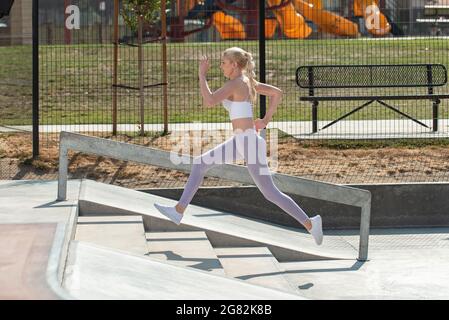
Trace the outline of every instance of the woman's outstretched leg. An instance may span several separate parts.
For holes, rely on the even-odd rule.
[[[231,163],[243,158],[243,156],[238,153],[234,136],[200,156],[194,158],[192,169],[182,195],[176,206],[172,207],[162,206],[156,203],[155,206],[159,211],[167,216],[177,224],[180,224],[184,212],[186,208],[190,203],[204,179],[206,172],[214,166],[218,164]]]
[[[182,195],[178,203],[179,206],[185,209],[190,203],[202,182],[207,171],[216,165],[226,163],[232,163],[243,158],[237,151],[235,139],[233,136],[221,144],[198,157],[195,158],[190,175],[186,184]]]
[[[267,200],[274,203],[290,215],[296,220],[300,223],[305,226],[309,219],[306,213],[295,203],[293,199],[279,190],[275,185],[272,179],[272,176],[263,172],[261,174],[260,170],[264,171],[269,168],[254,164],[253,165],[249,164],[248,167],[249,172],[257,186]]]
[[[313,218],[309,218],[307,214],[297,205],[293,199],[278,189],[274,183],[268,165],[266,157],[266,142],[261,136],[249,137],[245,142],[245,158],[247,161],[247,165],[249,172],[255,183],[266,199],[275,204],[304,226],[314,237],[317,244],[322,244],[322,232],[321,217],[317,216]],[[253,137],[255,141],[251,141]]]

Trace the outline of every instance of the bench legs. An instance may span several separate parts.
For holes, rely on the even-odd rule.
[[[438,112],[440,101],[439,99],[433,101],[433,130],[434,132],[438,131]]]
[[[319,102],[318,101],[314,101],[313,103],[312,101],[312,132],[315,133],[318,131],[318,106]]]
[[[365,107],[376,101],[380,104],[407,118],[425,127],[431,129],[427,125],[420,121],[406,114],[386,103],[380,100],[371,100],[358,107],[335,120],[329,123],[319,130],[323,130],[351,115]],[[318,107],[319,101],[312,101],[312,133],[318,133]],[[440,99],[435,99],[437,100],[433,100],[433,132],[438,131],[438,118]]]
[[[409,119],[429,129],[430,129],[427,125],[416,119],[408,115],[393,107],[389,105],[382,101],[378,100],[376,101],[388,108]]]
[[[321,130],[323,130],[329,127],[338,122],[351,115],[358,111],[374,102],[374,100],[367,102],[351,111],[348,113],[333,121],[327,124],[327,125],[320,129]]]

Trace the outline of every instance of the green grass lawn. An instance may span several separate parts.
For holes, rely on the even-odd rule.
[[[32,50],[31,46],[17,46],[13,47],[0,47],[0,124],[27,124],[31,123],[32,113]]]
[[[449,39],[423,39],[341,40],[286,40],[266,41],[266,66],[267,82],[280,87],[284,92],[284,97],[275,116],[274,121],[295,121],[312,119],[310,104],[299,101],[299,96],[308,94],[305,90],[299,91],[295,83],[295,70],[299,65],[318,64],[386,64],[409,63],[441,63],[449,67]],[[58,46],[40,46],[40,115],[42,124],[112,123],[112,91],[113,45],[82,45]],[[200,121],[207,122],[228,122],[228,116],[223,108],[202,108],[197,78],[198,59],[203,53],[211,57],[212,66],[208,77],[210,87],[215,90],[225,81],[219,69],[220,52],[229,46],[240,46],[253,53],[257,62],[258,56],[258,41],[210,43],[168,43],[168,103],[169,123]],[[0,124],[7,125],[31,124],[31,46],[0,47],[0,57],[7,57],[0,64]],[[138,86],[137,48],[121,46],[119,54],[119,84]],[[139,123],[140,113],[138,92],[118,88],[118,123]],[[145,84],[161,83],[162,77],[161,44],[147,44],[144,49]],[[163,122],[163,90],[159,87],[145,89],[145,121],[150,124]],[[393,103],[404,112],[421,119],[431,119],[431,103],[427,101],[398,101]],[[332,120],[360,104],[352,102],[329,102],[321,104],[319,111],[319,120]],[[396,119],[398,115],[379,105],[372,105],[347,119]],[[448,104],[445,100],[441,105],[440,118],[448,118]],[[396,89],[395,92],[418,93],[414,90]],[[449,93],[446,86],[435,91]]]

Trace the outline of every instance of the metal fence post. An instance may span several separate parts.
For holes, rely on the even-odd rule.
[[[39,18],[38,14],[39,4],[39,0],[33,0],[32,5],[32,72],[33,76],[32,81],[33,85],[32,90],[32,120],[33,126],[32,136],[33,144],[32,148],[33,158],[37,157],[39,154],[39,31]]]
[[[260,72],[259,78],[261,83],[266,83],[266,51],[265,44],[266,46],[265,37],[265,0],[259,0],[258,9],[259,7],[259,68]],[[264,118],[266,113],[266,98],[264,95],[260,95],[260,119]],[[266,128],[261,131],[261,135],[266,141]]]

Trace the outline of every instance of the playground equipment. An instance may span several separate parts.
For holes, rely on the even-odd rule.
[[[357,24],[339,15],[324,9],[321,0],[292,0],[295,10],[305,17],[307,20],[311,21],[318,26],[318,30],[324,32],[340,36],[353,37],[359,36],[359,29]],[[387,36],[391,31],[391,26],[386,16],[380,12],[377,0],[354,0],[354,17],[363,17],[367,31],[374,36]]]
[[[341,36],[345,36],[356,37],[359,33],[357,25],[351,21],[344,18],[336,14],[329,11],[323,9],[322,6],[321,0],[307,1],[297,0],[293,0],[294,8],[303,15],[306,19],[311,21],[319,27],[319,30],[325,32]]]
[[[359,17],[364,17],[365,25],[369,33],[375,36],[384,36],[390,33],[392,28],[386,16],[382,14],[379,8],[377,0],[354,0],[354,16]]]
[[[227,14],[216,5],[214,0],[199,1],[197,0],[191,0],[183,4],[177,2],[178,19],[178,26],[175,28],[179,30],[174,34],[184,34],[186,35],[207,29],[213,26],[217,29],[222,39],[246,39],[246,33],[243,24],[236,18]],[[188,31],[180,30],[184,25],[180,25],[184,19],[190,19],[194,20],[199,18],[207,20],[206,21],[203,27]],[[185,14],[182,12],[188,12]]]
[[[265,19],[265,38],[272,38],[278,25],[287,38],[303,39],[309,37],[313,31],[307,22],[312,22],[318,27],[318,31],[345,37],[358,37],[360,32],[357,24],[350,20],[333,12],[325,10],[321,0],[267,0],[268,8],[266,8],[276,19]],[[175,35],[183,34],[187,35],[214,26],[222,39],[257,39],[258,32],[257,27],[258,22],[257,15],[257,1],[251,0],[246,1],[246,9],[233,5],[236,0],[208,0],[204,1],[190,0],[182,5],[178,3],[181,22],[185,16],[189,19],[207,18],[204,27],[186,32],[174,32]],[[392,26],[387,16],[381,13],[377,0],[354,0],[353,7],[354,16],[363,19],[368,33],[374,36],[387,36],[392,30]],[[237,12],[246,23],[241,22],[240,17],[231,16],[225,12]],[[187,14],[182,15],[183,9]]]
[[[186,3],[186,7],[179,5],[178,13],[182,13],[186,8],[188,12],[185,16],[186,19],[196,19],[200,18],[207,19],[204,27],[189,31],[174,32],[175,35],[183,34],[187,35],[196,32],[204,30],[212,26],[216,28],[219,33],[221,38],[225,40],[232,39],[258,39],[258,16],[257,1],[252,0],[247,2],[247,7],[243,8],[232,5],[236,0],[220,1],[222,0],[207,0],[205,1],[198,1]],[[273,38],[277,25],[277,20],[269,17],[265,21],[265,38]],[[289,4],[290,0],[282,0],[273,7],[267,8],[267,12],[277,8],[281,9]],[[298,33],[297,29],[298,23],[289,28],[290,32],[287,32],[287,36],[297,38]],[[239,15],[246,18],[245,24],[237,18],[226,13],[231,11],[239,13]],[[289,16],[296,15],[292,7],[291,11],[287,12]],[[182,24],[179,22],[175,29],[182,28]],[[182,15],[176,20],[180,21],[184,19]],[[281,16],[279,19],[288,21],[292,19],[284,19]],[[305,20],[299,23],[305,26]],[[304,20],[301,16],[298,18]]]
[[[243,24],[237,19],[231,16],[226,14],[222,11],[218,11],[213,13],[212,18],[213,24],[216,28],[220,35],[221,39],[246,39],[246,34]]]
[[[309,37],[312,32],[312,28],[308,26],[303,16],[296,11],[293,4],[289,3],[289,4],[281,8],[273,11],[275,15],[277,21],[281,28],[285,36],[289,38],[297,38],[301,39]],[[283,0],[268,0],[269,5],[272,6],[280,5]]]

